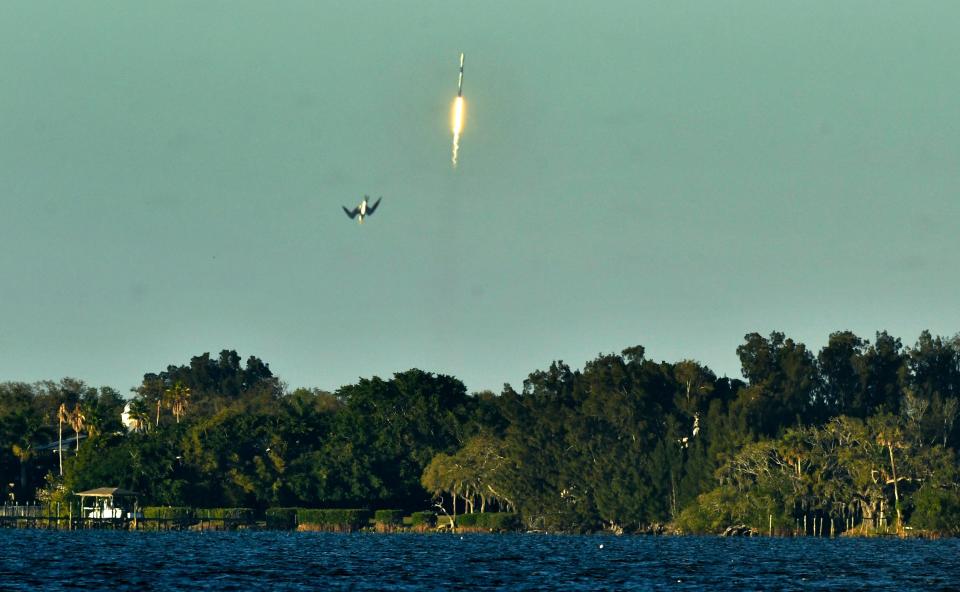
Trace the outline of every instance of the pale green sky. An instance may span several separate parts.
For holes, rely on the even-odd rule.
[[[818,350],[831,331],[849,329],[869,338],[882,328],[912,344],[922,328],[951,335],[960,329],[960,70],[957,2],[671,2],[558,3],[554,2],[6,2],[0,14],[0,381],[74,377],[126,391],[145,373],[226,348],[263,358],[289,385],[328,388],[413,367],[456,375],[472,390],[520,384],[528,373],[560,358],[577,367],[597,354],[641,343],[655,360],[694,357],[726,375],[740,375],[735,350],[746,332],[780,330]],[[450,115],[460,50],[465,52],[466,125],[458,169],[450,168]],[[366,193],[385,196],[380,210],[361,227],[341,213]]]

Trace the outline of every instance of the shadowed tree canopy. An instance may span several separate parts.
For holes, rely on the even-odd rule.
[[[412,369],[396,374],[389,382],[378,378],[362,379],[356,384],[343,387],[335,394],[345,405],[338,417],[337,436],[349,441],[358,454],[353,457],[362,464],[354,471],[375,476],[376,491],[368,492],[370,502],[381,500],[402,504],[422,504],[430,498],[419,483],[424,468],[438,452],[453,452],[466,441],[464,425],[472,414],[475,401],[467,395],[463,383],[455,378]]]
[[[742,413],[746,414],[747,422],[755,433],[768,436],[776,434],[788,427],[816,421],[815,396],[820,380],[814,358],[804,345],[796,343],[779,332],[773,332],[768,339],[756,333],[751,333],[745,336],[746,343],[736,349],[741,361],[743,375],[749,382],[749,387],[741,392],[738,402]]]
[[[212,359],[208,353],[193,357],[188,365],[179,366],[171,365],[161,372],[145,374],[142,383],[134,391],[152,407],[156,407],[158,400],[162,406],[169,404],[165,393],[178,384],[189,389],[194,413],[202,414],[219,410],[242,397],[257,396],[267,404],[283,395],[283,384],[270,372],[269,365],[253,355],[247,358],[245,365],[241,365],[241,359],[235,350],[222,350],[217,359]]]
[[[864,399],[864,388],[866,384],[866,363],[864,357],[866,342],[849,331],[831,333],[827,344],[817,356],[818,366],[822,380],[821,391],[818,401],[822,413],[832,416],[846,413],[854,407],[862,407]]]

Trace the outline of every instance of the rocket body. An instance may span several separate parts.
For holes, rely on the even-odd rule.
[[[461,52],[460,59],[459,77],[458,84],[458,97],[462,96],[463,67],[464,63],[464,54]]]

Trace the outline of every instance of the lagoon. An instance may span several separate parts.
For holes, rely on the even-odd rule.
[[[486,535],[351,534],[256,532],[157,532],[4,530],[0,532],[0,587],[4,590],[70,590],[108,588],[112,590],[317,590],[447,590],[456,589],[495,590],[700,590],[853,590],[954,589],[960,580],[960,539],[945,540],[674,537],[631,537],[522,534]]]

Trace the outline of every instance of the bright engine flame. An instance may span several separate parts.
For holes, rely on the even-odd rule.
[[[453,136],[452,163],[454,167],[457,165],[457,160],[459,148],[459,141],[463,126],[464,104],[463,96],[458,96],[455,100],[453,108],[452,126]]]

